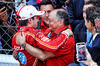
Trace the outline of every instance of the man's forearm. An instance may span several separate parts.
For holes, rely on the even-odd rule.
[[[38,47],[46,51],[53,52],[57,51],[67,40],[68,39],[68,35],[62,34],[62,33],[58,36],[60,37],[55,38],[57,39],[52,40],[47,37],[45,37],[43,33],[39,32],[41,33],[38,33],[36,37],[35,36],[37,43]]]
[[[43,61],[49,58],[54,57],[56,56],[53,54],[54,53],[44,51],[38,48],[34,47],[27,43],[25,49],[25,50],[31,54],[32,55]]]

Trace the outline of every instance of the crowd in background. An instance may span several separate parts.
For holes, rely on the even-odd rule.
[[[44,14],[39,16],[40,17],[34,17],[38,15],[34,15],[33,21],[34,19],[35,21],[33,22],[37,22],[37,24],[35,24],[31,23],[32,19],[27,18],[26,22],[30,22],[30,23],[22,24],[23,23],[26,21],[24,20],[17,20],[21,18],[21,15],[18,13],[16,13],[15,19],[13,15],[13,17],[14,21],[18,21],[19,22],[17,26],[19,27],[15,28],[6,28],[4,29],[8,29],[9,33],[14,35],[13,41],[11,39],[9,43],[9,44],[14,48],[14,44],[18,44],[16,42],[16,40],[18,40],[20,45],[19,46],[26,42],[27,42],[26,46],[24,47],[25,49],[25,51],[21,51],[22,52],[26,52],[30,54],[29,56],[33,58],[35,60],[31,61],[31,62],[35,61],[37,57],[39,59],[38,63],[40,63],[41,66],[44,65],[49,66],[53,65],[54,66],[69,66],[87,66],[85,65],[95,66],[100,65],[100,53],[99,48],[100,50],[99,31],[99,25],[95,22],[100,22],[100,0],[26,0],[26,5],[33,5],[37,10],[46,12]],[[14,34],[18,31],[19,33],[24,28],[21,26],[26,26],[30,27],[35,26],[32,28],[36,29],[40,30],[43,34],[39,33],[39,36],[38,34],[35,34],[39,31],[35,31],[31,32],[38,38],[35,41],[33,37],[32,39],[34,40],[28,40],[30,38],[28,37],[27,36],[25,41],[25,37],[21,36],[20,37],[19,39],[15,39],[16,34]],[[88,50],[86,50],[87,56],[87,61],[85,62],[78,62],[76,56],[76,43],[78,43],[79,42],[85,42]],[[7,26],[11,26],[15,25],[16,27],[16,23],[12,25],[13,19],[11,22],[9,17],[7,14],[13,10],[9,9],[9,11],[6,6],[6,10],[4,6],[6,5],[3,3],[1,3],[3,6],[0,6],[1,7],[0,12],[0,22],[4,24],[1,25]],[[16,53],[19,53],[20,51],[17,52],[14,50],[13,51],[14,58],[19,59],[20,63],[22,66],[25,64],[26,64],[26,66],[31,63],[29,58],[28,64],[24,63],[16,56]],[[68,36],[69,40],[62,41],[60,40],[64,40],[65,38],[64,39],[61,35],[65,33]],[[56,44],[57,41],[58,44],[56,50],[50,47],[53,47],[57,45],[52,46],[52,43]],[[4,43],[4,42],[1,41],[1,39],[0,37],[1,50]],[[39,37],[40,34],[47,37],[44,39]],[[46,45],[44,45],[40,43],[45,43],[49,46],[50,45],[49,49]],[[51,41],[52,39],[51,43],[46,42],[45,40],[46,39],[51,39],[46,41]],[[30,32],[29,28],[23,30]],[[65,32],[68,28],[69,29],[72,31],[67,31],[67,33]],[[0,29],[0,34],[1,36],[3,32]],[[12,5],[13,4],[9,5],[11,8],[16,9],[10,5]],[[36,42],[36,44],[32,44],[32,42]],[[7,46],[5,46],[4,49],[7,49]],[[39,40],[38,39],[40,39],[41,41],[42,42],[38,42]],[[57,24],[56,21],[59,22],[59,25],[58,23]],[[60,45],[60,41],[63,43],[61,44]],[[38,47],[41,49],[35,48],[36,47]],[[23,13],[26,13],[27,15],[27,11]],[[17,16],[18,14],[20,17],[20,18]],[[54,21],[54,19],[54,18],[57,19]],[[21,53],[18,55],[21,56]],[[7,39],[9,38],[5,38],[5,40]],[[12,45],[11,45],[11,41],[12,41]],[[71,21],[68,23],[66,22]],[[21,41],[19,40],[24,39]],[[51,15],[52,13],[53,15],[53,16]],[[25,14],[24,17],[26,16],[27,17]],[[57,17],[55,18],[54,16],[55,16]],[[6,18],[6,19],[3,18],[7,17]],[[61,37],[63,38],[61,39],[60,39]],[[54,42],[52,42],[52,41],[56,41]],[[36,46],[34,47],[31,47],[33,46]],[[19,9],[20,10],[21,6]],[[36,65],[39,66],[38,64]],[[28,21],[29,19],[30,21]],[[54,22],[54,24],[52,24]],[[30,29],[32,30],[34,29]],[[73,35],[72,33],[73,31]],[[73,39],[74,37],[74,41]],[[70,44],[71,42],[71,46]],[[31,46],[29,45],[33,45]],[[42,55],[42,59],[41,57]],[[34,58],[35,56],[36,58]],[[28,26],[29,25],[31,26]],[[61,26],[62,25],[64,26]],[[43,51],[44,50],[46,51]]]

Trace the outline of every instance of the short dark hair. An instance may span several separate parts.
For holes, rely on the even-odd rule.
[[[24,20],[18,20],[20,26],[27,26],[28,22],[28,19]],[[20,18],[17,14],[17,18],[20,19]],[[31,17],[34,21],[34,17],[35,16]]]
[[[70,18],[67,12],[65,11],[57,11],[56,16],[57,20],[61,20],[62,18],[64,21],[64,25],[69,25],[70,21]]]
[[[98,18],[100,19],[100,8],[98,7],[88,7],[90,8],[86,9],[86,19],[88,23],[89,21],[90,20],[93,24],[95,27],[95,19]]]
[[[53,7],[54,9],[54,5],[51,0],[42,0],[39,5],[39,9],[40,11],[40,7],[43,5],[46,5],[51,4]]]
[[[96,0],[91,0],[85,3],[87,4],[84,5],[91,4],[96,7],[100,7],[100,2]]]
[[[28,20],[28,19],[24,20],[20,20],[18,21],[20,26],[27,26]]]

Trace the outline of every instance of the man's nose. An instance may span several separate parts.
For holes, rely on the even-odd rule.
[[[49,15],[49,13],[46,12],[45,15],[47,18]]]

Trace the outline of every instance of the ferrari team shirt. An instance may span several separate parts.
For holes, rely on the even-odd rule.
[[[12,43],[12,47],[15,51],[16,49],[18,53],[18,59],[20,63],[20,66],[44,66],[42,65],[43,63],[43,62],[39,60],[35,57],[30,54],[25,50],[22,48],[21,47],[18,43],[19,42],[15,40],[19,38],[15,37],[17,36],[19,32],[25,32],[26,36],[26,42],[27,42],[31,45],[35,47],[37,47],[35,43],[35,41],[33,37],[32,33],[34,29],[30,27],[20,27],[20,28],[17,33],[13,36]],[[27,34],[28,34],[28,35],[27,36]],[[30,40],[30,38],[31,38],[31,39]]]
[[[46,65],[47,66],[67,66],[72,63],[73,63],[74,59],[74,55],[75,49],[74,50],[75,45],[75,41],[73,36],[69,36],[69,37],[63,44],[56,52],[53,52],[53,53],[56,57],[48,59],[47,58]],[[51,40],[55,40],[53,39],[57,38],[57,36],[59,33],[67,28],[67,26],[63,27],[52,33],[51,38],[50,36]],[[61,40],[63,40],[62,38]]]

